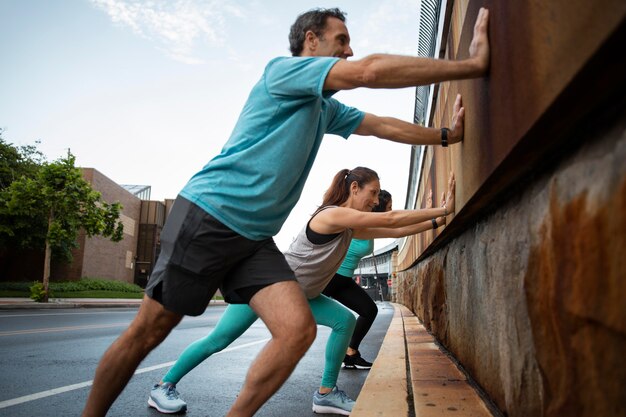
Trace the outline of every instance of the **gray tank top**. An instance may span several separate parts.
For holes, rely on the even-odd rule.
[[[320,295],[321,293],[337,271],[345,257],[351,241],[353,232],[352,229],[346,229],[329,242],[322,244],[315,244],[310,242],[307,236],[306,231],[307,226],[305,225],[284,255],[289,265],[293,270],[300,285],[308,299],[312,299]],[[331,208],[337,206],[330,206],[323,209]]]

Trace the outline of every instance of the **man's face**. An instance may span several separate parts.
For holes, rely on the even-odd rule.
[[[354,55],[350,45],[350,37],[345,23],[339,19],[332,17],[328,17],[326,24],[326,29],[318,39],[317,47],[314,52],[313,56],[322,56],[339,57],[345,59]]]

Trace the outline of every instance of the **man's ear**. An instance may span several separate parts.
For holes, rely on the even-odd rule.
[[[307,49],[312,51],[316,50],[318,43],[318,38],[313,31],[309,30],[305,33],[305,40],[304,45],[305,49]]]

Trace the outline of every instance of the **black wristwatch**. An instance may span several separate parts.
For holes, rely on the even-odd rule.
[[[442,147],[448,147],[448,137],[449,129],[447,128],[441,128],[441,143]]]

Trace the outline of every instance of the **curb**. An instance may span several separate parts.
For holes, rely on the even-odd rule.
[[[407,307],[391,302],[394,307],[394,316],[382,344],[378,355],[370,371],[352,411],[351,417],[396,417],[402,415],[414,415],[422,417],[439,417],[443,416],[466,417],[490,417],[494,415],[467,378],[450,358],[436,343],[434,338]]]
[[[24,310],[26,309],[41,310],[64,309],[73,308],[138,308],[140,304],[136,303],[135,304],[119,303],[115,304],[105,303],[73,303],[53,304],[37,303],[35,304],[0,304],[0,310]]]
[[[407,361],[403,320],[401,311],[396,303],[390,303],[394,308],[394,314],[377,356],[361,390],[351,413],[351,417],[388,417],[409,416],[409,399],[407,395]]]
[[[65,300],[59,301],[53,300],[46,303],[41,303],[30,300],[20,300],[12,301],[0,300],[0,310],[40,309],[46,310],[49,309],[86,308],[126,308],[139,307],[141,303],[141,299],[126,299],[118,301],[97,301],[96,299],[93,301],[71,301]]]

